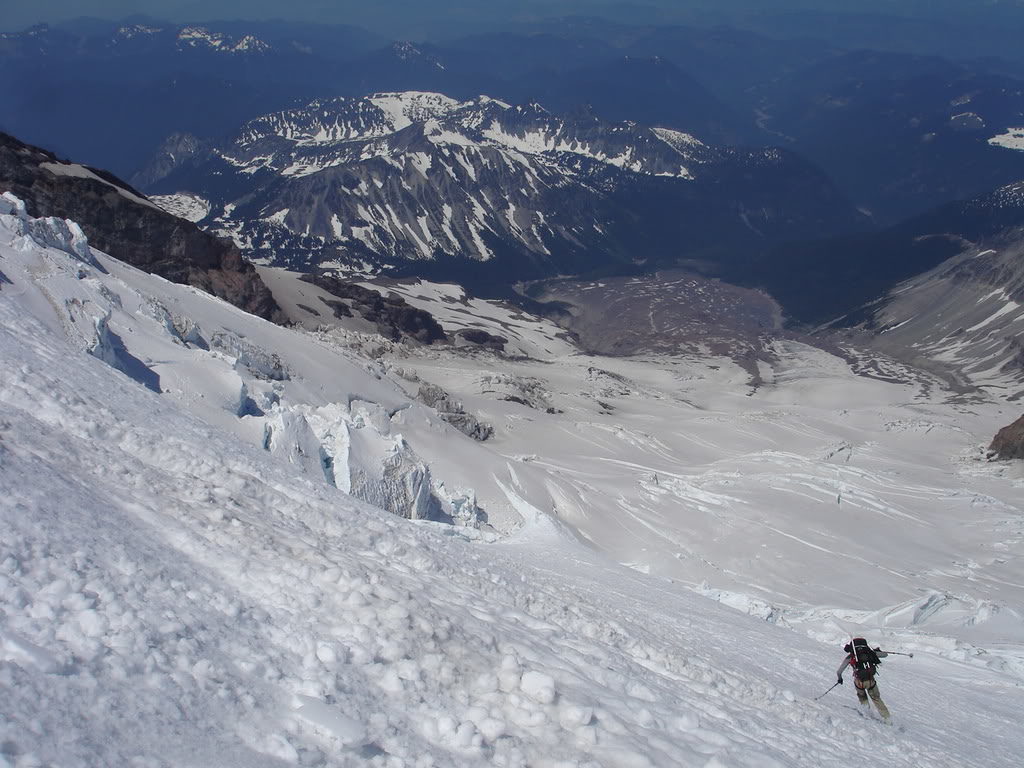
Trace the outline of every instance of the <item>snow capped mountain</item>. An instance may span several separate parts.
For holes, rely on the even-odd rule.
[[[151,37],[164,31],[163,27],[140,24],[131,24],[121,26],[117,29],[115,36],[120,39],[129,40],[140,37]]]
[[[14,52],[21,54],[33,54],[46,55],[52,52],[55,47],[55,43],[63,37],[60,33],[52,30],[48,24],[36,24],[20,32],[8,32],[0,33],[0,43],[5,51]]]
[[[215,32],[205,27],[199,26],[186,26],[179,29],[176,34],[178,47],[182,49],[190,48],[194,49],[213,50],[225,53],[261,53],[270,50],[271,46],[253,35],[247,35],[234,39],[222,32]]]
[[[628,123],[612,124],[587,115],[567,117],[552,114],[536,103],[516,106],[483,96],[463,102],[437,93],[406,92],[316,101],[302,108],[271,114],[249,122],[233,138],[202,157],[187,158],[161,182],[148,172],[149,190],[166,194],[188,193],[208,200],[211,212],[203,225],[230,236],[265,263],[311,268],[376,269],[415,261],[438,265],[495,262],[504,270],[514,264],[522,276],[607,263],[629,263],[678,254],[720,239],[762,241],[857,219],[825,179],[780,150],[741,150],[710,146],[687,134]],[[679,209],[668,223],[647,221],[651,206]]]
[[[42,54],[62,58],[78,56],[85,57],[126,54],[153,54],[175,50],[179,52],[205,52],[212,51],[228,54],[259,54],[271,51],[273,46],[256,35],[242,31],[234,34],[224,30],[196,24],[178,25],[131,23],[110,28],[107,34],[78,34],[72,28],[54,29],[45,24],[36,26],[19,33],[5,33],[0,38],[19,56]]]
[[[272,325],[194,290],[149,276],[90,248],[68,221],[34,219],[9,195],[0,202],[0,498],[0,681],[0,757],[12,765],[226,763],[251,766],[673,766],[814,767],[884,760],[891,767],[1016,766],[1022,744],[1015,722],[1022,707],[1020,477],[1017,465],[986,463],[983,444],[1007,410],[997,391],[964,407],[914,370],[891,364],[892,381],[855,375],[840,357],[787,341],[753,393],[747,372],[712,354],[604,358],[582,354],[551,324],[447,286],[417,282],[393,285],[414,304],[432,307],[449,330],[472,324],[504,333],[516,355],[392,344],[344,330],[305,331]],[[825,692],[850,632],[913,656],[887,658],[880,681],[894,724],[859,716],[851,691]],[[428,383],[495,428],[485,443],[459,432],[424,402]],[[458,526],[402,518],[414,518],[445,512]]]

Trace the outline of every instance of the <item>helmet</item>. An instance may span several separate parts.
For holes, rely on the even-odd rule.
[[[843,650],[847,653],[851,653],[852,651],[852,646],[849,642],[844,646]]]

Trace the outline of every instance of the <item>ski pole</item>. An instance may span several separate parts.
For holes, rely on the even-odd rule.
[[[820,700],[822,698],[829,692],[840,685],[842,681],[837,681],[836,683],[822,694],[814,699],[814,701]]]
[[[890,655],[901,655],[910,657],[914,657],[914,653],[906,653],[890,651],[883,651],[886,653]]]

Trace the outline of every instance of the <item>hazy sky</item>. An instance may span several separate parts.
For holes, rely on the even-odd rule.
[[[17,30],[38,22],[56,22],[82,16],[120,19],[133,14],[143,14],[159,19],[182,22],[218,19],[259,19],[282,18],[297,20],[355,24],[385,31],[390,27],[400,28],[416,22],[433,22],[431,26],[442,27],[446,20],[489,23],[503,19],[526,19],[575,12],[589,12],[612,5],[624,6],[630,4],[621,0],[26,0],[0,0],[0,6],[8,6],[0,17],[0,25],[9,30]],[[703,5],[708,0],[677,0],[672,5]],[[663,5],[667,0],[635,0],[640,4],[651,6]]]
[[[644,24],[662,23],[706,26],[724,24],[785,36],[818,36],[819,31],[804,13],[800,19],[772,15],[797,8],[858,13],[878,11],[919,19],[944,17],[943,32],[929,44],[915,51],[943,55],[957,44],[957,30],[963,30],[974,46],[963,52],[982,56],[992,52],[1018,59],[1019,44],[1008,37],[1010,31],[1024,28],[1024,0],[0,0],[0,32],[16,32],[42,22],[53,24],[83,15],[117,19],[139,13],[169,22],[207,22],[214,19],[257,19],[282,18],[327,24],[347,24],[367,28],[392,39],[439,40],[480,31],[510,22],[528,22],[573,13],[599,15],[619,22]],[[860,38],[844,39],[845,23],[834,23],[821,37],[840,38],[843,44],[871,47],[880,44],[875,33],[886,31],[884,22],[872,30],[871,23],[860,22]],[[990,52],[985,41],[1006,38]]]
[[[754,9],[759,12],[799,7],[857,12],[869,9],[916,15],[930,15],[958,8],[976,14],[995,8],[1020,7],[1023,0],[0,0],[0,26],[8,30],[16,30],[38,22],[56,22],[80,16],[119,18],[138,13],[172,21],[197,21],[232,18],[284,18],[364,25],[386,30],[388,26],[409,22],[431,21],[442,28],[446,18],[471,23],[558,15],[570,12],[596,12],[621,18],[642,17],[678,20],[687,15],[713,9],[712,13],[725,14],[731,10]]]

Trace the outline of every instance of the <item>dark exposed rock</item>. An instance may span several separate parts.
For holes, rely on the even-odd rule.
[[[456,332],[456,337],[467,342],[496,351],[503,351],[508,339],[501,336],[495,335],[479,329],[462,329]]]
[[[436,385],[428,383],[422,383],[417,394],[417,399],[423,404],[440,411],[451,411],[457,407],[450,399],[448,393],[440,387]]]
[[[483,442],[493,435],[494,430],[492,426],[480,422],[473,416],[465,412],[461,404],[452,400],[447,392],[437,385],[426,383],[422,383],[416,396],[418,400],[429,407],[434,408],[445,421],[468,436]]]
[[[528,407],[533,407],[531,403],[524,398],[518,396],[512,395],[505,395],[498,398],[500,400],[508,402],[512,402],[518,404]]]
[[[330,307],[335,318],[352,317],[352,312],[347,304],[342,301],[336,300],[332,300],[321,297],[321,301],[329,307]]]
[[[551,405],[550,400],[551,394],[547,389],[543,380],[532,377],[501,373],[484,373],[480,379],[480,394],[493,394],[494,399],[520,404],[539,411],[546,411]]]
[[[402,298],[396,295],[383,296],[374,290],[321,273],[303,275],[302,280],[309,282],[343,300],[337,302],[323,299],[334,311],[336,317],[349,317],[355,314],[375,324],[378,332],[392,341],[411,340],[427,345],[448,339],[445,332],[429,312],[411,306]]]
[[[990,457],[1006,459],[1024,459],[1024,416],[1022,416],[1011,424],[999,430],[991,444],[988,451]]]
[[[260,317],[275,320],[284,319],[268,288],[232,242],[212,236],[192,223],[163,211],[116,177],[104,171],[62,161],[48,151],[26,144],[7,134],[0,133],[0,192],[9,191],[25,201],[27,212],[34,217],[54,216],[73,220],[81,226],[92,246],[134,266],[172,281],[202,289]]]
[[[493,435],[494,430],[491,425],[482,423],[473,415],[466,413],[442,413],[441,416],[446,422],[461,432],[474,439],[480,441],[485,441]]]

